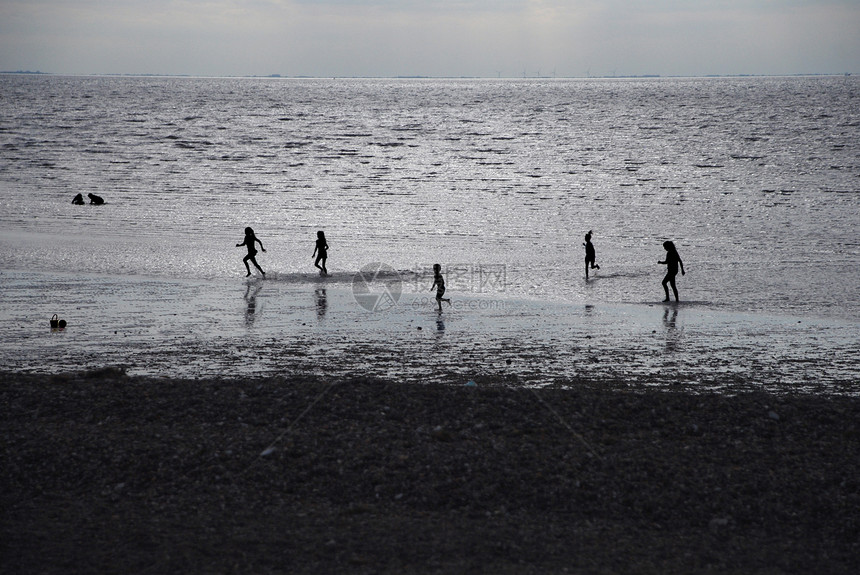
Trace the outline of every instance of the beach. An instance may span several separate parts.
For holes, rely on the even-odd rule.
[[[218,280],[3,271],[5,321],[0,324],[0,405],[2,409],[0,567],[7,573],[705,573],[854,573],[858,567],[858,420],[856,323],[825,318],[732,312],[702,301],[581,304],[456,291],[440,313],[420,277],[396,273],[369,287],[349,276],[278,275]],[[48,321],[55,309],[68,324],[53,330]]]
[[[858,405],[860,394],[860,329],[856,77],[569,79],[336,79],[0,76],[0,498],[0,573],[853,573],[858,572]],[[678,280],[680,301],[662,302],[666,239],[676,244],[685,272]],[[263,271],[246,276],[239,243],[249,225],[266,248],[256,256]],[[323,230],[330,247],[325,278],[313,266],[314,238]],[[438,308],[432,289],[434,264],[440,264],[450,302]],[[584,237],[592,234],[598,268],[583,276]],[[101,195],[104,205],[73,205],[77,193]]]
[[[136,377],[111,369],[44,376],[3,372],[0,399],[3,410],[0,457],[3,517],[0,529],[4,573],[323,573],[855,573],[860,565],[858,484],[860,400],[855,397],[747,391],[735,394],[659,391],[624,381],[593,383],[572,380],[537,389],[486,381],[474,385],[318,377],[183,379]]]

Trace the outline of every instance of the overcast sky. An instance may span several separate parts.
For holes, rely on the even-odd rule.
[[[649,75],[860,73],[860,0],[0,0],[0,71],[26,70],[70,74],[130,73],[139,74],[333,76],[481,76],[485,77]]]

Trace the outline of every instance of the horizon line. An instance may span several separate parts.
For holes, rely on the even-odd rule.
[[[439,80],[462,79],[547,80],[617,79],[702,78],[787,77],[827,76],[838,77],[850,77],[854,73],[846,72],[813,72],[791,73],[752,73],[677,75],[645,74],[598,75],[576,76],[466,76],[393,75],[385,76],[331,76],[270,74],[266,75],[216,75],[165,73],[71,73],[32,71],[28,70],[4,71],[0,70],[0,75],[68,76],[75,77],[153,77],[176,78],[212,78],[283,79],[418,79]]]

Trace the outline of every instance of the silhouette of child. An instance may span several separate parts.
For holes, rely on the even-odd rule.
[[[93,205],[102,205],[105,203],[103,198],[97,195],[88,192],[88,196],[90,200],[90,204]]]
[[[72,203],[75,205],[84,205],[85,202],[81,193],[79,193],[73,198]]]
[[[665,297],[664,302],[670,301],[667,283],[671,285],[675,298],[675,302],[679,301],[677,288],[675,283],[675,279],[680,264],[681,275],[685,275],[683,263],[673,242],[671,241],[664,241],[663,246],[667,253],[665,261],[658,261],[658,264],[662,264],[667,265],[667,273],[662,281],[662,285],[665,292]]]
[[[434,264],[433,268],[434,272],[434,282],[430,289],[432,291],[435,287],[437,291],[436,296],[439,312],[442,312],[442,301],[448,302],[449,306],[452,304],[450,298],[443,298],[445,291],[445,287],[444,278],[441,272],[441,264]]]
[[[236,244],[236,247],[247,246],[248,254],[242,259],[247,271],[246,277],[251,275],[250,267],[249,267],[248,263],[249,259],[259,271],[265,276],[265,272],[260,267],[255,258],[257,251],[255,247],[255,243],[259,243],[262,251],[265,252],[262,242],[256,237],[252,228],[246,226],[245,231],[245,237],[243,242],[239,244]]]
[[[585,271],[586,279],[589,279],[589,264],[591,269],[600,269],[599,265],[596,265],[596,255],[594,247],[591,242],[592,232],[590,229],[589,231],[585,236],[585,242],[584,244],[586,253],[585,256]]]
[[[317,238],[314,251],[312,257],[317,257],[314,264],[320,271],[320,275],[328,275],[326,267],[327,251],[329,248],[323,231],[317,231]],[[319,265],[321,261],[323,265]]]

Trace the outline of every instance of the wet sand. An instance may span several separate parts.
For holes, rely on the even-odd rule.
[[[129,377],[120,369],[63,374],[0,373],[0,508],[0,571],[7,573],[797,573],[856,573],[860,566],[860,429],[860,398],[839,395],[771,394],[755,390],[719,395],[686,388],[657,390],[634,380],[593,382],[565,378],[539,389],[512,386],[503,376],[477,378],[474,386],[461,385],[459,377],[429,384],[420,378],[399,380],[314,377],[180,379]]]
[[[857,322],[731,311],[715,303],[695,300],[669,304],[645,301],[617,304],[524,300],[500,294],[449,292],[454,304],[438,314],[428,280],[404,275],[396,305],[363,308],[353,290],[351,273],[328,278],[307,274],[251,278],[194,279],[7,272],[3,275],[3,305],[0,311],[0,370],[48,374],[122,366],[129,375],[182,378],[307,376],[345,378],[374,377],[395,381],[405,380],[466,382],[473,379],[512,380],[525,385],[546,385],[559,379],[647,381],[657,387],[688,385],[698,390],[765,390],[777,392],[860,393],[860,326]],[[50,331],[48,321],[55,312],[69,323],[64,331]]]

